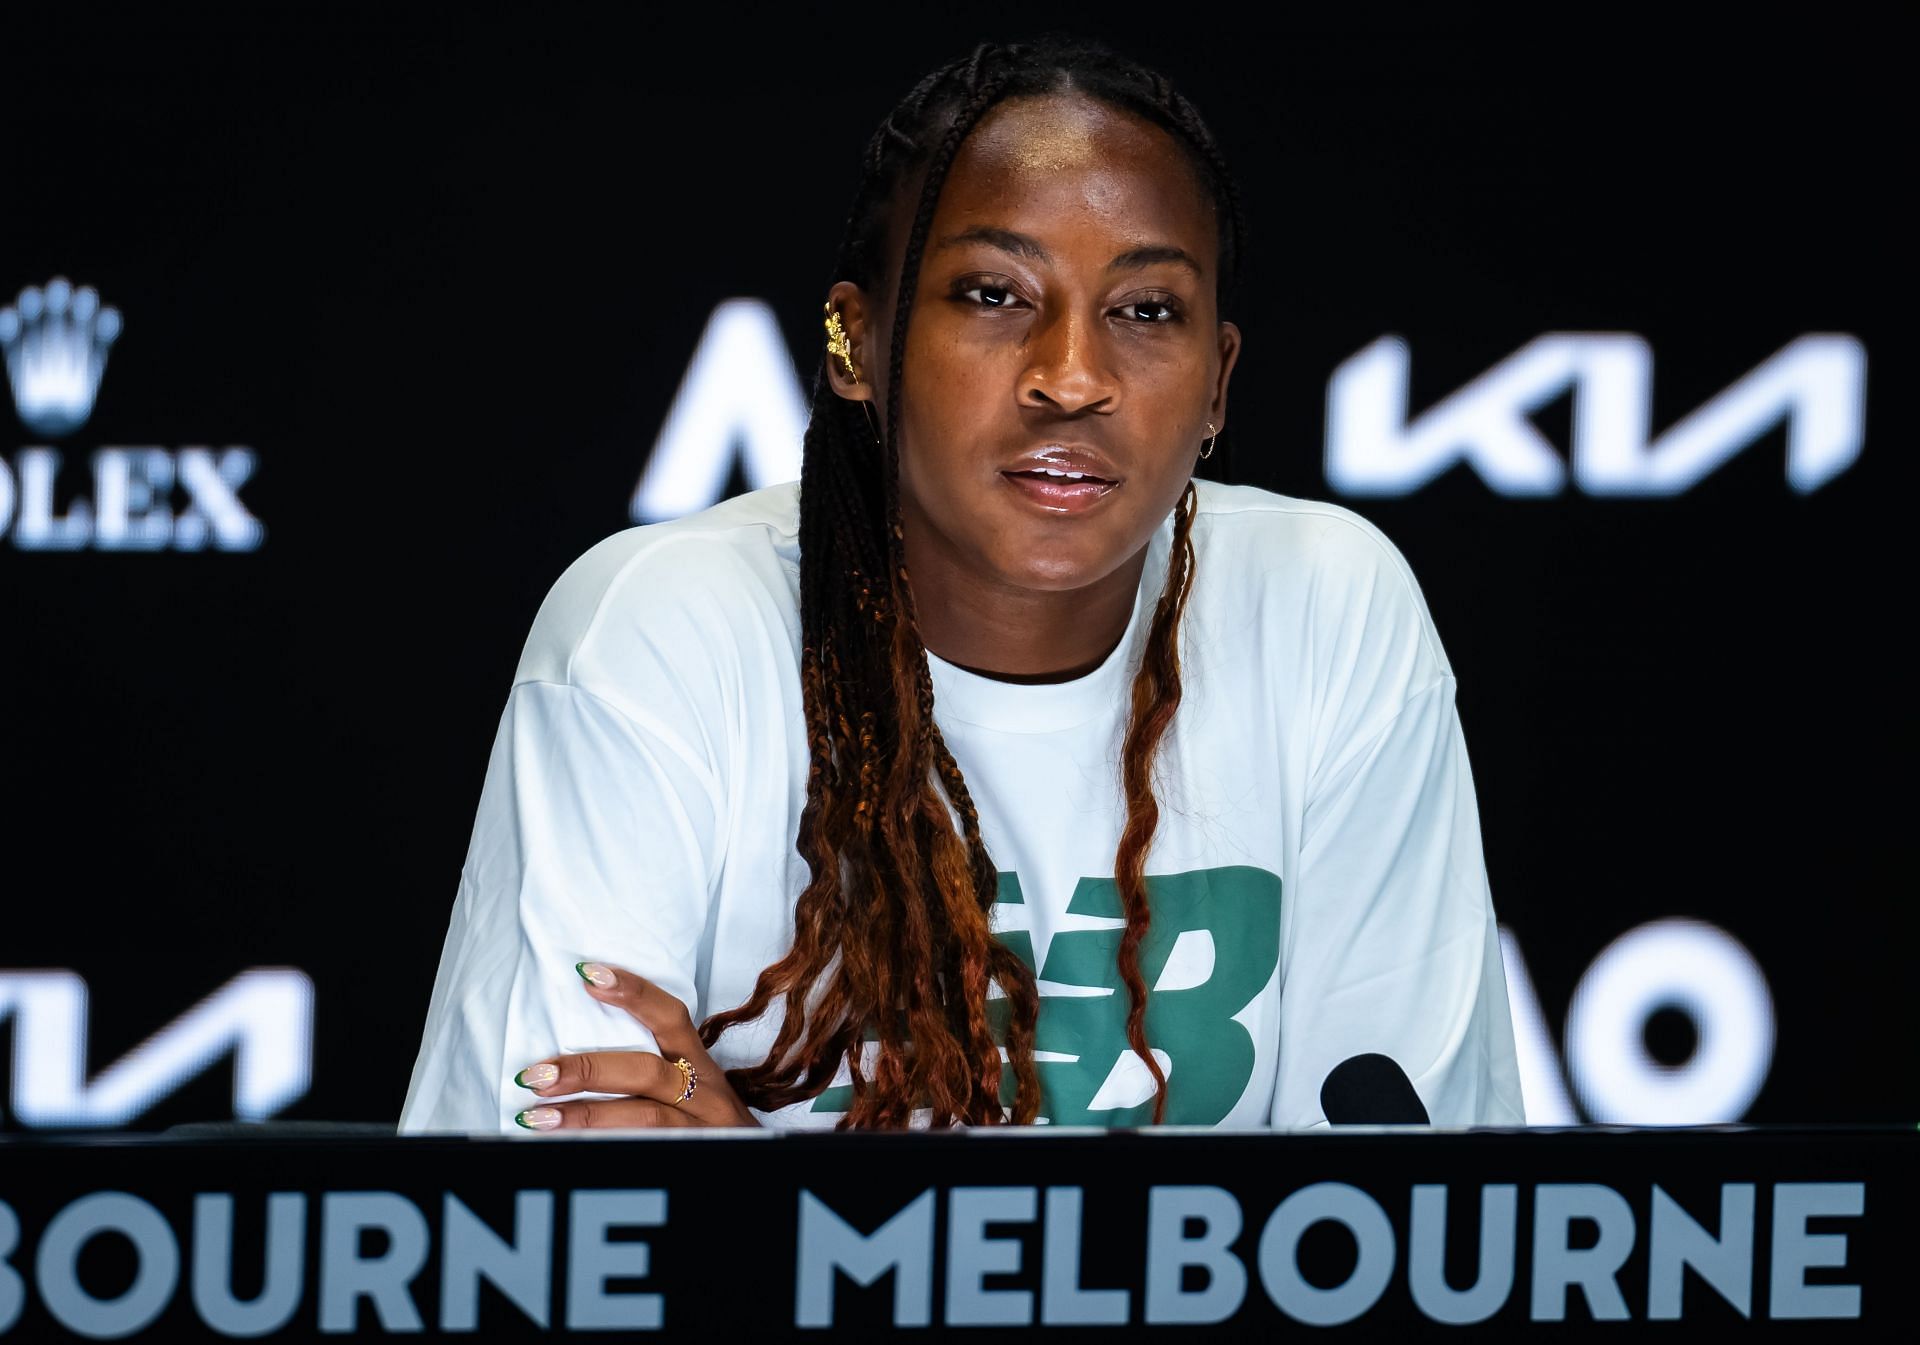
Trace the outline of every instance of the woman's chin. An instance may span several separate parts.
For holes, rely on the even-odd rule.
[[[1125,563],[1126,557],[1106,555],[1088,556],[1079,550],[1028,552],[1001,570],[1006,582],[1014,586],[1038,592],[1069,593],[1087,589],[1106,579]]]

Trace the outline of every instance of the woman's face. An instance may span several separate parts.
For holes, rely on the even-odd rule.
[[[1181,496],[1211,424],[1224,427],[1227,383],[1239,349],[1239,332],[1216,315],[1218,232],[1210,194],[1170,132],[1081,94],[1009,99],[984,117],[953,162],[929,230],[908,332],[902,391],[901,507],[911,574],[936,565],[949,577],[1026,590],[1065,591],[1098,583],[1138,555]],[[841,395],[884,397],[892,308],[843,283],[832,297],[849,314],[867,387],[838,380]]]

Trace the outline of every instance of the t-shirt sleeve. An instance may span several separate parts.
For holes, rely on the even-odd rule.
[[[518,1132],[512,1118],[534,1100],[512,1077],[529,1064],[562,1052],[657,1048],[643,1025],[586,994],[575,964],[591,960],[630,969],[679,997],[697,1020],[705,1010],[697,994],[714,891],[725,860],[728,762],[737,700],[738,625],[752,597],[720,550],[682,544],[643,550],[628,564],[615,544],[592,550],[557,583],[537,619],[496,733],[429,1005],[427,1022],[399,1125],[400,1131]]]
[[[513,687],[499,725],[399,1130],[513,1132],[513,1116],[535,1099],[511,1079],[519,1069],[558,1052],[656,1048],[643,1025],[588,996],[574,966],[585,960],[624,966],[673,992],[697,1014],[695,978],[714,862],[717,794],[711,775],[689,748],[661,726],[641,723],[579,686],[529,681]]]
[[[1497,928],[1485,871],[1475,793],[1455,702],[1455,680],[1445,673],[1412,694],[1389,720],[1341,751],[1319,775],[1306,803],[1294,907],[1283,952],[1280,1066],[1273,1121],[1283,1128],[1325,1125],[1318,1094],[1330,1070],[1355,1054],[1384,1053],[1405,1069],[1435,1125],[1525,1124]]]

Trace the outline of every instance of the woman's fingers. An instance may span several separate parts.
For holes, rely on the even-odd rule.
[[[650,1099],[625,1097],[612,1099],[596,1099],[542,1104],[524,1110],[516,1116],[516,1122],[525,1129],[540,1131],[598,1128],[664,1128],[693,1126],[699,1122],[673,1106]]]
[[[557,1056],[523,1069],[515,1078],[515,1082],[543,1097],[566,1096],[587,1091],[638,1097],[671,1104],[685,1092],[685,1076],[677,1066],[655,1053],[638,1050],[609,1050]]]
[[[686,1005],[674,994],[627,970],[593,962],[581,962],[576,967],[588,993],[601,1002],[619,1008],[651,1031],[660,1052],[606,1051],[557,1056],[524,1070],[515,1080],[547,1097],[582,1091],[635,1095],[668,1105],[679,1113],[677,1124],[754,1127],[760,1123],[734,1093],[724,1074],[705,1048]],[[691,1080],[675,1062],[683,1058],[694,1074]],[[679,1102],[691,1083],[693,1094]]]
[[[686,1005],[676,996],[632,972],[598,963],[583,962],[576,968],[591,994],[600,1001],[623,1009],[651,1031],[665,1057],[684,1056],[698,1067],[706,1064],[705,1051]]]
[[[663,1056],[670,1060],[678,1057],[686,1059],[697,1071],[703,1088],[709,1081],[723,1083],[723,1071],[713,1062],[684,1003],[677,996],[631,971],[589,961],[577,967],[589,993],[597,1000],[624,1010],[652,1032]]]

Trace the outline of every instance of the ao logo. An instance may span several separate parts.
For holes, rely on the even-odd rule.
[[[1819,489],[1858,460],[1864,436],[1865,349],[1845,334],[1804,334],[1658,436],[1650,435],[1653,351],[1632,333],[1550,333],[1537,338],[1477,379],[1409,421],[1410,350],[1400,338],[1384,336],[1342,363],[1330,378],[1327,402],[1326,476],[1333,490],[1348,496],[1404,495],[1420,489],[1455,463],[1465,463],[1499,493],[1529,498],[1559,494],[1569,485],[1596,496],[1668,496],[1688,490],[1783,419],[1788,423],[1787,483],[1800,494]],[[631,518],[640,524],[678,517],[718,502],[736,457],[751,489],[799,478],[808,403],[772,309],[759,299],[730,299],[717,306],[701,338],[631,499]],[[1570,391],[1575,401],[1571,469],[1528,419],[1532,413]]]
[[[672,519],[707,507],[721,500],[732,463],[738,455],[750,490],[799,478],[808,408],[799,377],[771,307],[762,301],[742,298],[724,301],[716,308],[700,338],[631,500],[631,518],[642,523]]]
[[[1594,1122],[1639,1125],[1710,1124],[1740,1120],[1757,1096],[1770,1070],[1777,1031],[1772,1000],[1761,966],[1731,934],[1703,921],[1672,917],[1642,925],[1617,938],[1602,951],[1576,985],[1567,1011],[1564,1036],[1566,1069],[1563,1075],[1517,939],[1503,927],[1502,948],[1528,1124],[1572,1125],[1583,1116]],[[1697,1043],[1688,1060],[1672,1066],[1654,1059],[1644,1039],[1649,1022],[1660,1011],[1678,1011],[1691,1022]],[[1578,1112],[1564,1080],[1570,1080],[1579,1104]]]
[[[264,528],[242,503],[238,492],[255,471],[256,457],[249,448],[102,447],[91,456],[91,498],[83,493],[59,513],[55,501],[63,454],[48,446],[22,448],[13,464],[0,457],[0,537],[11,531],[13,544],[21,550],[255,550],[263,543]],[[29,431],[52,440],[73,434],[92,416],[110,350],[125,326],[117,309],[102,304],[96,290],[57,277],[42,287],[27,286],[10,306],[0,307],[0,347],[16,410]],[[171,503],[177,490],[187,505],[176,513]]]

